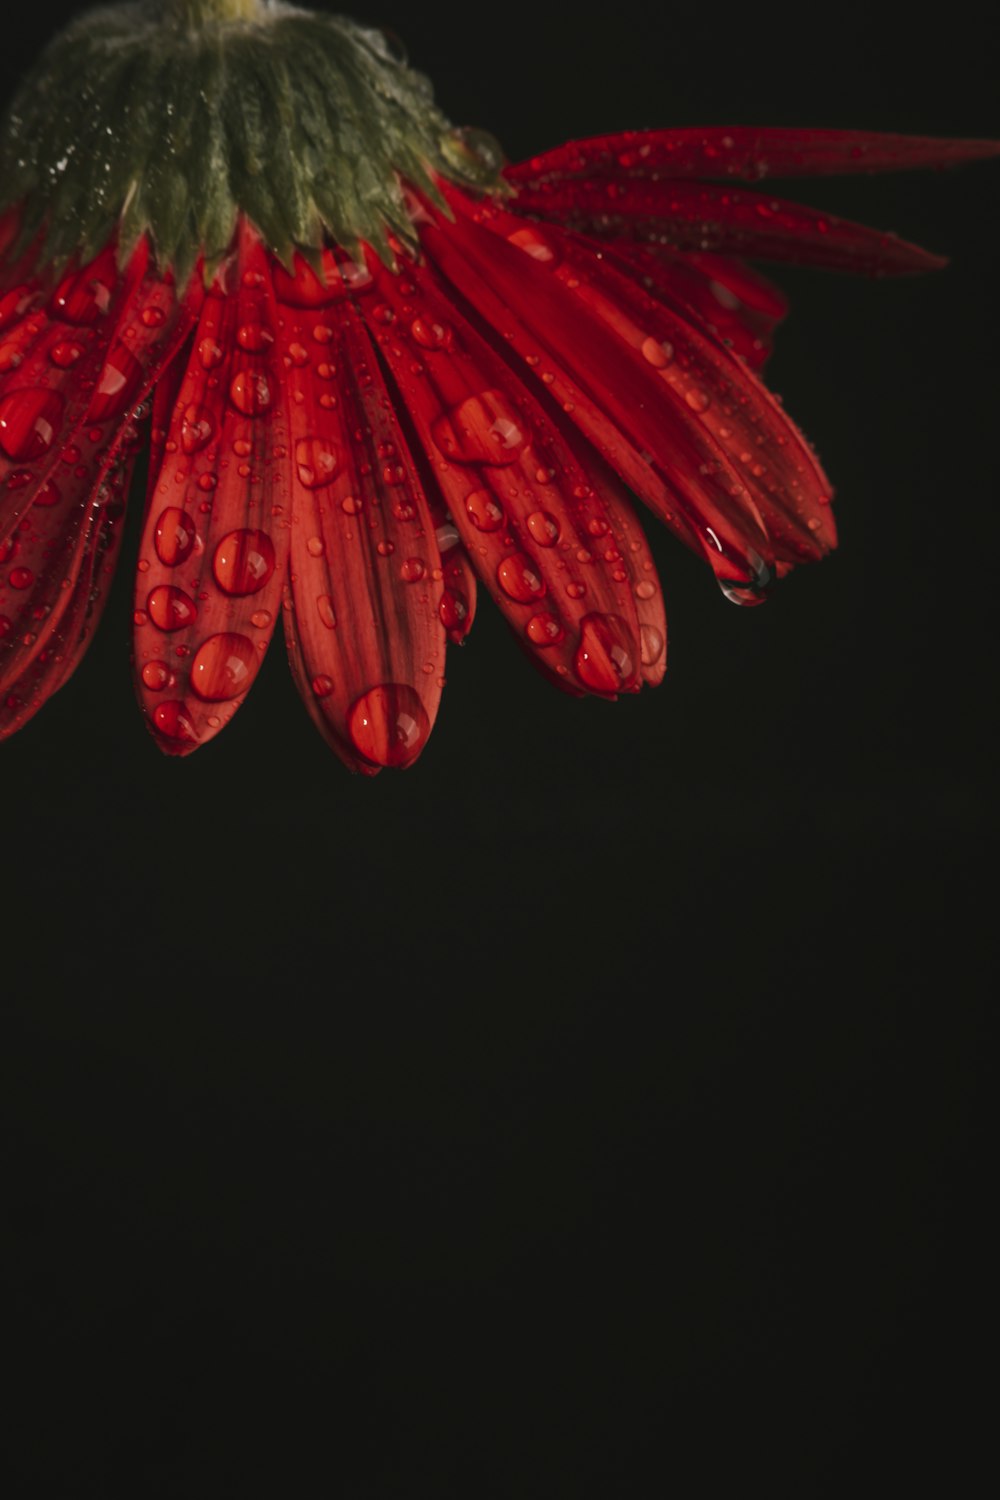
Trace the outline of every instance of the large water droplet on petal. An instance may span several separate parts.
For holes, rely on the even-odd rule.
[[[539,510],[529,515],[526,522],[527,527],[534,541],[539,545],[545,547],[553,546],[559,538],[560,532],[558,521],[551,513]]]
[[[187,706],[182,700],[170,700],[156,706],[153,716],[153,721],[158,731],[165,736],[172,739],[194,743],[198,742],[199,736]]]
[[[194,600],[183,590],[172,585],[159,585],[149,593],[146,606],[149,618],[156,627],[165,632],[171,632],[183,629],[193,624],[197,617],[197,607]]]
[[[535,564],[523,553],[513,553],[501,562],[497,571],[497,576],[500,587],[508,597],[519,603],[530,603],[544,596],[546,592],[546,586]]]
[[[235,697],[247,691],[251,684],[260,658],[251,640],[245,636],[234,632],[223,632],[208,637],[198,649],[191,666],[191,685],[197,696],[208,701],[224,701]]]
[[[82,326],[93,324],[106,314],[112,299],[112,287],[105,278],[95,272],[94,267],[87,267],[64,278],[51,300],[50,309],[53,316],[69,323]]]
[[[531,617],[525,627],[526,634],[536,647],[545,647],[559,644],[565,637],[565,631],[558,617],[550,612],[541,612]]]
[[[578,676],[585,685],[600,693],[616,693],[635,684],[634,646],[626,622],[618,616],[594,613],[584,617],[581,626],[581,640],[575,658],[575,668]]]
[[[143,379],[143,370],[138,361],[123,344],[116,344],[109,352],[97,386],[94,392],[88,414],[88,421],[102,422],[121,414],[134,402]]]
[[[300,483],[307,488],[316,489],[331,483],[336,475],[339,465],[338,450],[333,442],[315,437],[307,436],[297,442],[295,448],[296,470]]]
[[[273,543],[267,533],[253,529],[239,529],[230,533],[219,542],[213,558],[213,573],[218,584],[226,593],[236,596],[245,596],[257,592],[265,586],[273,575],[276,561]]]
[[[446,457],[457,463],[484,463],[496,466],[505,466],[516,462],[528,439],[524,423],[505,396],[500,391],[490,390],[479,396],[468,398],[433,423],[432,434],[435,444]]]
[[[485,489],[480,489],[469,494],[465,499],[465,508],[470,519],[477,529],[484,532],[491,532],[500,528],[504,521],[504,511],[491,492]]]
[[[183,412],[181,426],[181,446],[185,454],[191,455],[202,450],[210,443],[214,433],[214,424],[211,414],[201,406],[193,403],[187,406]]]
[[[39,458],[49,451],[56,436],[64,408],[63,398],[56,392],[45,389],[23,388],[9,393],[0,400],[0,447],[14,461],[30,461]]]
[[[418,756],[430,733],[430,719],[417,692],[407,684],[387,683],[373,687],[356,700],[349,711],[347,723],[350,736],[359,754],[374,764],[399,768],[411,764]]]
[[[254,417],[267,411],[273,406],[275,397],[273,382],[268,374],[253,370],[242,370],[237,373],[230,384],[230,398],[234,406],[245,416]]]
[[[158,557],[166,566],[175,566],[187,559],[193,549],[196,538],[195,522],[188,513],[177,507],[168,507],[162,511],[157,521],[154,534],[154,544]]]

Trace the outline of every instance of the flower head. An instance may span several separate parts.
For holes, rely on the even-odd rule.
[[[0,735],[19,729],[74,671],[93,633],[112,577],[135,455],[149,442],[148,501],[136,569],[134,661],[139,698],[160,748],[181,755],[213,738],[244,700],[280,620],[300,692],[320,730],[348,766],[365,772],[413,763],[428,739],[443,685],[446,642],[465,639],[482,583],[538,666],[567,691],[612,698],[663,678],[667,626],[658,579],[632,503],[635,494],[707,563],[730,599],[756,604],[774,579],[835,546],[830,486],[812,449],[760,379],[786,301],[743,257],[883,274],[924,270],[942,262],[910,244],[740,185],[760,178],[936,165],[997,153],[993,144],[818,131],[711,129],[640,132],[569,144],[519,166],[506,166],[492,136],[451,127],[394,43],[349,21],[261,0],[170,0],[100,9],[56,39],[8,114],[0,167]]]

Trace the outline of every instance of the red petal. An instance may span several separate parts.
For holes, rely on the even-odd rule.
[[[677,180],[618,179],[546,182],[518,193],[517,209],[597,237],[662,243],[676,250],[708,250],[864,274],[906,274],[941,268],[947,261],[889,233],[878,231],[799,204],[740,188]]]
[[[719,580],[752,588],[765,581],[771,559],[769,539],[745,483],[688,404],[680,411],[676,397],[638,347],[629,344],[630,320],[606,298],[598,311],[592,291],[578,277],[553,275],[559,252],[534,228],[510,215],[491,211],[489,231],[460,215],[453,224],[425,228],[425,245],[446,274],[543,383],[574,422],[627,482],[686,543],[708,559]]]
[[[529,184],[549,175],[620,175],[624,173],[665,173],[677,176],[737,177],[752,181],[766,176],[839,175],[949,165],[1000,155],[1000,142],[899,135],[859,131],[722,126],[628,132],[572,142],[506,169],[505,176],[512,182]]]
[[[787,301],[773,284],[739,260],[705,253],[677,254],[661,247],[619,242],[612,247],[614,256],[654,295],[665,294],[669,301],[685,303],[701,323],[754,370],[761,370],[772,352],[774,331],[787,312]]]
[[[158,470],[151,469],[147,510],[137,574],[134,655],[139,697],[158,744],[166,753],[184,755],[213,737],[233,715],[248,692],[270,640],[280,606],[289,535],[288,475],[289,455],[281,368],[274,349],[277,317],[267,256],[252,230],[242,224],[237,259],[225,269],[233,289],[216,286],[206,296]]]
[[[289,610],[284,617],[293,671],[310,714],[336,752],[354,769],[409,766],[423,750],[436,716],[444,680],[445,628],[439,615],[444,579],[433,522],[407,442],[400,428],[371,339],[331,256],[327,292],[301,262],[296,278],[276,277],[281,304],[280,341],[290,399],[292,515]],[[353,289],[360,295],[361,283],[352,265]]]
[[[572,428],[525,386],[520,375],[473,330],[427,268],[406,264],[398,278],[373,261],[379,294],[394,317],[378,336],[379,346],[409,411],[465,549],[518,638],[545,672],[570,690],[612,697],[640,686],[641,658],[635,585],[650,576],[635,569],[647,556],[634,515]],[[432,347],[424,334],[429,325],[439,331]],[[378,308],[366,312],[374,328]]]
[[[161,279],[141,255],[129,272],[129,290],[102,373],[83,403],[89,419],[71,435],[73,440],[57,452],[58,466],[40,488],[37,464],[9,471],[4,490],[14,509],[25,492],[34,500],[0,550],[5,561],[0,576],[0,691],[36,708],[68,677],[82,655],[79,631],[94,624],[104,601],[93,596],[106,587],[109,561],[117,547],[127,489],[119,496],[122,463],[131,471],[135,431],[130,418],[183,338],[192,316],[189,306],[178,306],[172,284]],[[25,719],[18,709],[17,723],[7,723],[7,734]],[[48,666],[34,670],[33,663],[43,657]],[[35,689],[25,696],[29,673]],[[59,676],[57,665],[69,662]]]
[[[124,528],[124,515],[138,443],[136,429],[130,425],[128,438],[119,448],[113,469],[106,474],[84,524],[85,539],[80,549],[80,562],[71,583],[67,578],[56,627],[48,631],[42,647],[21,652],[21,672],[4,690],[0,715],[0,739],[6,738],[24,726],[54,693],[68,681],[92,640],[108,596]],[[39,514],[37,504],[31,516]]]

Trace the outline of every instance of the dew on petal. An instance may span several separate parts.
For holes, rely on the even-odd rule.
[[[172,675],[169,665],[161,660],[153,660],[146,663],[141,670],[141,678],[144,685],[151,691],[162,691],[169,683]]]
[[[50,305],[51,314],[62,321],[79,326],[86,326],[95,323],[107,313],[112,299],[112,287],[89,267],[67,276],[56,290]]]
[[[581,626],[581,638],[574,662],[577,675],[585,685],[600,693],[615,693],[635,683],[635,666],[632,654],[634,648],[626,622],[617,616],[594,613],[584,617]]]
[[[533,226],[524,226],[508,236],[509,242],[537,261],[544,263],[553,263],[558,259],[555,250],[542,233]]]
[[[0,400],[0,448],[14,461],[30,461],[42,457],[52,446],[64,409],[64,401],[59,393],[46,389],[23,388],[9,393]]]
[[[34,574],[32,570],[26,567],[20,566],[12,569],[8,576],[9,586],[17,590],[23,590],[29,588],[34,581]]]
[[[322,623],[327,629],[335,629],[337,624],[333,601],[329,595],[319,595],[316,600],[317,612]]]
[[[300,484],[309,489],[316,489],[331,483],[335,477],[339,466],[339,456],[337,448],[331,441],[307,435],[295,444],[296,471]]]
[[[513,553],[502,561],[497,570],[497,579],[502,590],[511,599],[520,603],[530,603],[544,596],[546,592],[546,586],[532,561],[524,553]]]
[[[212,370],[216,368],[223,362],[225,355],[224,349],[214,338],[206,337],[199,342],[198,349],[198,356],[203,368],[207,370]]]
[[[418,756],[430,733],[430,720],[417,692],[407,684],[385,683],[371,688],[353,703],[348,713],[347,726],[352,741],[359,754],[373,764],[399,768],[410,764]]]
[[[157,705],[153,714],[153,721],[158,731],[166,737],[180,741],[197,743],[199,736],[186,704],[180,700],[171,700]]]
[[[34,503],[35,507],[50,507],[58,503],[62,497],[61,493],[54,481],[50,480],[36,493]]]
[[[411,583],[419,581],[424,577],[426,570],[426,565],[420,557],[407,557],[400,566],[400,575],[405,582]]]
[[[274,342],[274,335],[266,326],[258,322],[249,322],[240,326],[236,336],[238,345],[247,352],[254,354],[261,354],[266,353]]]
[[[213,560],[213,572],[219,587],[232,596],[246,596],[254,593],[266,586],[274,572],[276,561],[273,543],[266,532],[254,529],[242,528],[231,532],[220,541],[216,548]]]
[[[560,532],[558,520],[551,513],[539,510],[529,515],[526,521],[527,528],[535,542],[539,545],[545,547],[553,546],[559,538]]]
[[[86,351],[84,345],[77,340],[60,340],[49,349],[49,357],[51,362],[59,368],[64,369],[70,368],[79,361]]]
[[[273,406],[274,398],[273,384],[269,376],[265,373],[252,370],[242,370],[237,373],[230,384],[230,399],[234,407],[247,417],[254,417],[267,411]]]
[[[651,666],[661,659],[665,646],[664,634],[652,624],[644,623],[640,626],[640,647],[642,665]]]
[[[328,675],[324,674],[320,674],[313,677],[310,685],[313,693],[316,697],[321,698],[329,696],[334,690],[335,685],[333,679]]]
[[[484,488],[470,493],[464,501],[466,511],[470,519],[477,529],[484,532],[491,532],[500,528],[504,522],[504,511],[491,492]]]
[[[259,659],[254,643],[244,635],[233,632],[222,632],[208,637],[198,649],[191,666],[191,685],[197,696],[206,701],[226,701],[243,693],[250,687]]]
[[[541,647],[553,646],[562,642],[565,637],[565,631],[558,617],[550,612],[542,612],[532,616],[525,626],[525,632],[534,645]]]
[[[196,525],[189,514],[177,507],[167,507],[161,513],[157,521],[154,534],[155,549],[161,562],[168,566],[175,566],[183,562],[191,555],[196,539]]]
[[[443,455],[456,463],[471,464],[484,463],[495,466],[505,466],[516,462],[528,439],[521,419],[501,391],[489,390],[479,396],[469,397],[432,424],[432,438]]]
[[[674,347],[667,341],[661,341],[651,337],[647,337],[641,347],[641,352],[646,361],[655,368],[661,369],[667,366],[672,360],[674,356]]]
[[[193,403],[187,406],[182,414],[181,431],[181,446],[185,454],[191,455],[202,450],[210,443],[214,435],[214,424],[211,414],[201,406]]]
[[[172,585],[159,585],[149,593],[146,603],[149,618],[156,627],[165,632],[173,632],[190,626],[197,619],[197,604],[184,590]]]
[[[438,614],[442,624],[447,631],[453,631],[459,629],[468,617],[469,610],[468,601],[460,591],[452,589],[444,589],[438,608]]]
[[[88,414],[88,421],[102,422],[121,414],[134,403],[143,380],[143,370],[138,361],[124,345],[119,343],[110,350],[96,388],[93,394]]]

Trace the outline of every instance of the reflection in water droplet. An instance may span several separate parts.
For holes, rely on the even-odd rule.
[[[234,407],[247,417],[254,417],[270,409],[274,401],[274,394],[271,380],[267,374],[253,370],[242,370],[236,374],[230,385],[230,398]]]
[[[171,672],[168,664],[160,660],[155,660],[146,663],[142,668],[141,677],[144,685],[151,691],[161,691],[167,686],[171,678]]]
[[[186,704],[179,700],[171,700],[157,705],[154,711],[153,721],[159,732],[169,738],[194,743],[198,741],[199,737]]]
[[[565,639],[565,631],[557,616],[548,612],[542,612],[531,617],[525,628],[526,633],[531,641],[538,647],[545,647],[558,644]]]
[[[447,631],[454,631],[461,628],[468,616],[469,611],[468,602],[464,595],[456,589],[445,589],[440,600],[438,611],[441,622]]]
[[[534,563],[524,553],[514,553],[504,559],[498,567],[497,576],[500,587],[508,597],[519,603],[529,603],[544,596],[546,592],[546,586]]]
[[[95,422],[102,422],[119,415],[134,403],[143,380],[143,370],[138,361],[124,345],[119,343],[110,350],[90,404],[88,420]]]
[[[274,547],[270,537],[261,530],[245,528],[231,532],[218,543],[213,560],[213,573],[220,588],[230,595],[245,596],[257,592],[267,584],[274,572],[276,561]]]
[[[171,632],[185,628],[194,623],[197,617],[197,607],[193,599],[181,589],[171,585],[159,585],[149,593],[146,604],[149,618],[156,627],[166,632]]]
[[[469,494],[465,499],[465,508],[470,519],[479,531],[491,532],[500,528],[504,521],[504,511],[490,491],[481,488]]]
[[[197,695],[207,701],[225,701],[248,691],[253,679],[259,659],[252,641],[241,633],[223,632],[208,637],[198,649],[191,666],[191,685]]]
[[[14,461],[30,461],[42,457],[52,446],[64,409],[63,397],[57,392],[45,389],[23,388],[11,392],[0,399],[0,448]]]
[[[196,453],[208,445],[213,436],[214,426],[211,414],[198,404],[189,404],[183,412],[181,427],[181,446],[184,452],[189,455]]]
[[[581,626],[581,638],[574,664],[579,679],[588,687],[600,693],[615,693],[634,684],[635,680],[634,646],[626,622],[618,616],[594,613],[584,617]]]
[[[296,470],[299,481],[305,488],[316,489],[332,482],[337,472],[339,464],[339,455],[335,444],[328,440],[307,436],[296,443],[295,448]]]
[[[155,549],[160,560],[167,566],[175,566],[188,558],[194,546],[196,535],[195,521],[184,510],[174,507],[168,507],[161,512],[156,524],[154,536]]]
[[[527,527],[534,541],[540,546],[549,547],[555,544],[560,534],[559,524],[555,516],[548,512],[539,510],[529,515],[526,522]]]
[[[527,441],[524,425],[517,413],[501,392],[491,389],[480,396],[468,398],[432,424],[432,434],[435,444],[445,456],[455,462],[468,464],[485,463],[496,466],[505,466],[516,462]]]
[[[399,768],[409,765],[417,758],[430,733],[430,721],[419,695],[408,684],[386,683],[372,688],[353,703],[348,714],[348,731],[358,753],[373,764]]]

